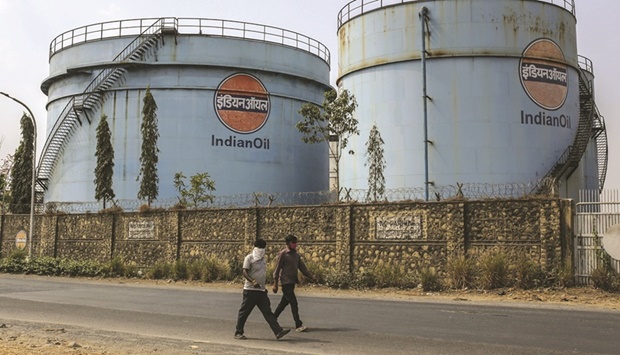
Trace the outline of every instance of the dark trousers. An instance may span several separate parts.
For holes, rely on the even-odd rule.
[[[266,292],[262,291],[257,291],[243,290],[243,297],[241,306],[239,310],[235,335],[240,334],[244,334],[244,327],[247,319],[256,305],[259,309],[275,335],[279,334],[283,329],[278,323],[276,318],[272,312],[270,302]]]
[[[281,300],[274,312],[275,317],[278,318],[285,308],[290,304],[292,313],[295,323],[295,327],[298,328],[302,326],[303,324],[299,317],[298,302],[296,296],[294,292],[295,284],[288,284],[286,285],[282,285],[281,287],[283,295]]]

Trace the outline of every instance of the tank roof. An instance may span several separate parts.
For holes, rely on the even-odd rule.
[[[50,44],[49,59],[55,54],[65,49],[89,42],[97,41],[114,38],[138,36],[144,32],[151,31],[153,26],[162,26],[162,31],[178,34],[201,35],[216,37],[223,37],[266,42],[296,48],[314,54],[330,65],[330,53],[327,47],[318,41],[299,33],[281,28],[252,23],[218,19],[166,17],[162,18],[145,18],[110,21],[83,26],[64,32],[52,40]]]

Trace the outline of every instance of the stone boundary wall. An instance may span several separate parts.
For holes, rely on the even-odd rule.
[[[548,199],[514,200],[500,200],[384,203],[230,209],[215,209],[145,213],[36,215],[33,248],[33,255],[98,261],[105,262],[117,257],[130,264],[147,268],[157,263],[213,257],[223,260],[239,262],[252,248],[253,241],[260,236],[268,242],[268,254],[273,258],[284,245],[283,239],[288,234],[296,234],[300,240],[299,250],[307,262],[341,271],[359,271],[385,265],[397,266],[408,272],[431,268],[441,273],[449,261],[466,255],[477,256],[490,250],[505,252],[512,260],[525,255],[547,270],[572,262],[572,227],[573,209],[571,200]],[[2,215],[0,219],[0,256],[6,257],[16,249],[15,239],[20,230],[27,230],[29,218],[23,215]]]

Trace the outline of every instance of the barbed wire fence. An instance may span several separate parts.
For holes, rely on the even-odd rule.
[[[368,189],[361,189],[342,188],[338,194],[334,191],[271,193],[249,193],[224,196],[214,196],[213,202],[207,202],[181,207],[178,197],[156,200],[151,203],[150,209],[174,209],[237,208],[283,206],[310,205],[326,205],[344,203],[374,203],[416,201],[422,202],[426,201],[426,188],[410,188],[388,189],[381,195],[370,196]],[[553,197],[557,197],[552,189],[548,188],[549,182],[540,180],[535,182],[494,184],[484,183],[459,183],[455,185],[437,186],[429,186],[429,192],[428,201],[443,201],[457,199],[510,199],[531,197],[535,195]],[[42,204],[37,204],[35,209],[36,213],[66,213],[70,214],[87,213],[97,213],[104,210],[102,202],[49,202]],[[112,208],[128,212],[138,211],[144,208],[146,201],[137,200],[118,200],[106,204],[107,209]],[[0,214],[7,214],[9,209],[0,207]]]
[[[475,199],[522,198],[535,195],[540,195],[541,186],[545,186],[540,182],[531,182],[529,183],[516,183],[500,184],[478,183],[457,183],[456,185],[436,186],[431,186],[429,189],[428,201],[442,201],[456,199]],[[412,188],[390,189],[385,191],[382,195],[375,199],[368,196],[368,190],[362,189],[349,189],[343,188],[340,194],[340,201],[345,202],[387,202],[410,201],[426,201],[426,188]]]

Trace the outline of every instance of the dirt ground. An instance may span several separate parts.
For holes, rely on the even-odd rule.
[[[118,333],[97,331],[76,327],[68,327],[49,324],[30,323],[0,320],[0,353],[12,355],[39,354],[78,354],[82,355],[111,354],[262,354],[255,349],[245,349],[241,347],[200,342],[189,342],[172,339],[144,337]],[[298,295],[333,297],[383,299],[419,302],[464,302],[474,304],[510,304],[523,307],[545,307],[569,309],[592,309],[615,312],[620,311],[620,294],[609,293],[589,287],[583,287],[560,289],[549,288],[529,290],[505,289],[488,291],[468,290],[435,292],[429,293],[418,289],[410,290],[399,290],[391,289],[362,291],[352,290],[334,290],[323,287],[309,286],[299,288]],[[203,284],[180,282],[115,279],[105,279],[100,281],[129,284],[134,283],[169,284],[173,283],[175,287],[187,286],[220,289],[239,289],[239,285],[229,283]]]

